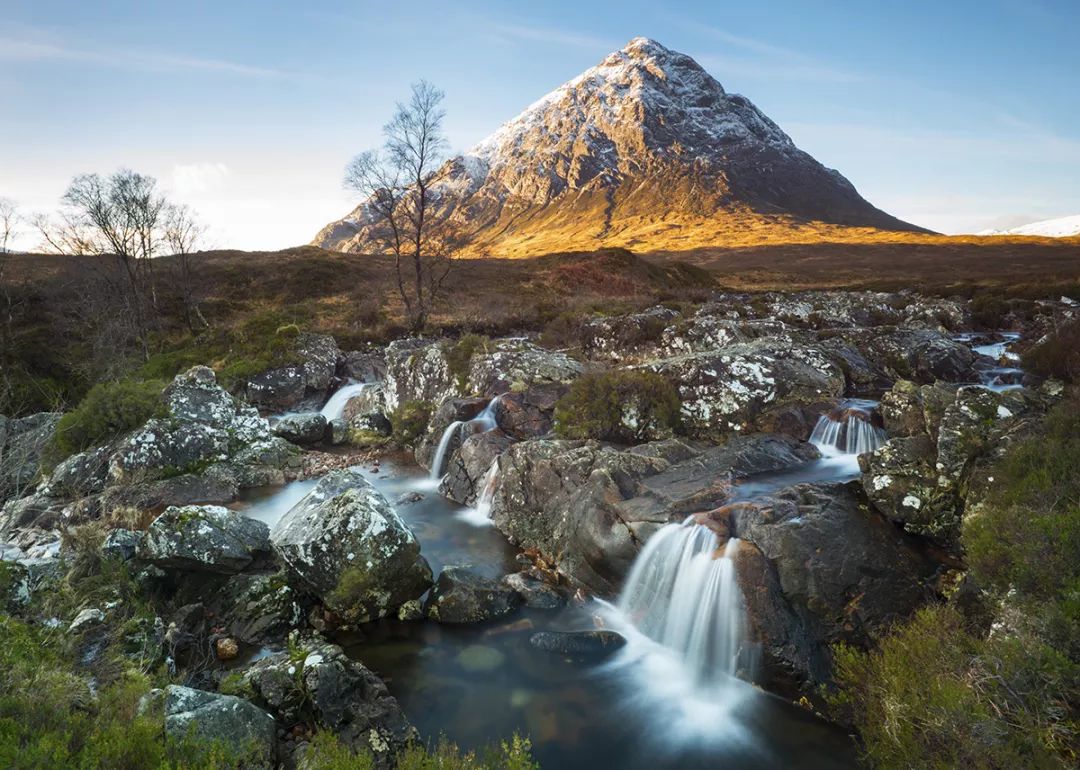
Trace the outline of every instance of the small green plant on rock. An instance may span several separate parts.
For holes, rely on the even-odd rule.
[[[396,443],[405,447],[412,446],[425,435],[433,410],[432,405],[425,401],[410,400],[401,403],[391,416],[391,422],[393,429],[393,438]]]
[[[47,461],[54,465],[72,454],[103,444],[143,424],[150,418],[163,415],[165,407],[160,396],[165,383],[159,381],[121,380],[96,384],[74,410],[64,415],[59,422],[53,441],[47,452]]]
[[[655,372],[631,370],[618,370],[605,373],[584,375],[572,384],[568,393],[560,399],[555,408],[555,420],[556,432],[563,437],[574,439],[594,439],[624,443],[633,443],[653,440],[671,436],[679,424],[681,404],[676,388],[665,378]]]
[[[455,380],[459,389],[463,392],[467,389],[470,366],[474,355],[478,352],[486,350],[489,340],[484,335],[468,334],[463,336],[445,350],[445,355],[449,373]]]

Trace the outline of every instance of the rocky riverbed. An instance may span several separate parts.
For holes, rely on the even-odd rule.
[[[38,598],[80,558],[72,531],[94,528],[97,557],[124,564],[155,613],[142,650],[173,670],[176,684],[160,695],[167,731],[203,724],[213,737],[260,743],[266,764],[294,765],[313,729],[332,730],[346,743],[372,751],[384,767],[409,740],[445,733],[468,747],[525,731],[546,767],[690,767],[733,766],[845,767],[854,764],[854,743],[813,713],[822,688],[831,686],[831,645],[869,647],[890,624],[952,594],[963,581],[958,529],[986,494],[988,464],[1029,431],[1063,391],[1059,382],[1037,381],[1019,369],[1015,355],[1074,305],[1048,302],[1007,331],[976,331],[964,300],[863,292],[717,295],[705,305],[581,319],[573,344],[556,351],[532,339],[400,339],[377,351],[343,351],[326,335],[303,335],[300,363],[261,373],[228,393],[207,366],[184,371],[163,391],[158,415],[129,433],[43,468],[42,457],[61,415],[0,418],[0,554],[16,575],[2,600],[35,623],[58,623],[84,643],[89,664],[107,643],[110,606],[83,607],[77,617],[41,617]],[[619,599],[629,575],[654,535],[682,522],[705,529],[706,561],[729,561],[738,624],[732,686],[712,690],[688,672],[680,650]],[[678,418],[667,420],[645,393],[568,410],[568,395],[594,394],[614,372],[624,382],[661,384],[674,395]],[[694,616],[697,590],[675,558],[659,601],[681,604],[667,618]],[[581,413],[615,415],[602,435],[565,430]]]

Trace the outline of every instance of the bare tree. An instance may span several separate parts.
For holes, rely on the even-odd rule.
[[[433,184],[447,146],[442,127],[445,113],[441,106],[444,94],[425,80],[412,85],[411,98],[407,104],[398,103],[395,115],[383,130],[385,141],[381,150],[368,151],[354,158],[345,169],[345,187],[363,197],[370,245],[376,250],[394,256],[398,289],[413,331],[421,331],[440,297],[443,284],[452,266],[453,234],[448,223],[434,219],[432,209],[438,199]]]
[[[181,297],[186,325],[191,333],[195,335],[210,327],[201,311],[195,291],[195,277],[192,259],[193,253],[206,231],[188,206],[171,204],[165,208],[163,236],[166,246],[174,255],[177,278],[177,287]]]
[[[128,305],[136,337],[144,356],[148,358],[152,314],[158,310],[152,260],[160,251],[163,241],[162,233],[167,200],[156,191],[156,179],[128,170],[121,170],[106,178],[94,173],[75,177],[62,199],[63,207],[55,219],[39,218],[36,223],[44,238],[47,246],[58,252],[75,255],[111,255],[117,259],[124,274]]]
[[[14,201],[8,198],[0,197],[0,252],[7,253],[11,239],[14,235],[17,227],[20,221],[20,217],[17,205]]]

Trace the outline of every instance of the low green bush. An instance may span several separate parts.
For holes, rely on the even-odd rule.
[[[585,375],[574,381],[569,390],[556,404],[554,416],[556,432],[565,438],[578,439],[594,439],[624,443],[634,443],[670,436],[679,425],[681,403],[676,388],[661,375],[649,371],[618,370],[609,372]]]
[[[1072,383],[1080,383],[1080,318],[1061,324],[1047,335],[1045,339],[1027,350],[1022,357],[1023,367],[1035,374],[1045,377],[1051,377]]]
[[[539,764],[534,761],[531,755],[531,745],[528,739],[515,735],[510,740],[477,752],[463,752],[450,742],[442,738],[433,748],[426,749],[418,744],[407,749],[397,758],[397,770],[539,770]],[[355,751],[344,745],[331,733],[321,732],[316,734],[305,754],[304,767],[308,770],[373,770],[376,765],[370,753]]]
[[[1080,694],[1080,671],[1075,664],[1041,641],[1002,634],[985,639],[966,630],[961,614],[946,605],[923,608],[910,622],[897,628],[870,654],[840,645],[834,652],[835,677],[840,690],[828,697],[832,709],[859,729],[867,762],[875,768],[902,770],[910,768],[1001,770],[1020,768],[1059,768],[1074,766],[1078,728],[1074,703]]]
[[[99,383],[90,390],[74,410],[64,415],[59,422],[52,445],[46,453],[48,461],[54,464],[74,453],[102,444],[141,425],[149,419],[164,413],[164,405],[160,396],[165,383],[157,380],[119,380],[121,381]]]

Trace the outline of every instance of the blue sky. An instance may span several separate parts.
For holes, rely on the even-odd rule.
[[[1080,3],[1075,0],[994,0],[908,3],[772,0],[749,2],[466,2],[205,2],[0,0],[0,195],[16,199],[28,212],[53,206],[73,174],[127,166],[156,176],[171,194],[194,205],[210,225],[213,246],[277,248],[308,241],[321,225],[346,213],[352,204],[339,183],[348,157],[379,142],[380,128],[414,79],[428,78],[446,91],[447,127],[453,149],[466,149],[539,97],[641,34],[693,56],[730,91],[745,94],[818,160],[843,172],[871,202],[905,219],[949,233],[1080,213]]]

